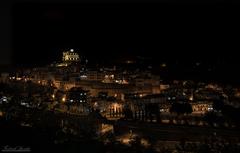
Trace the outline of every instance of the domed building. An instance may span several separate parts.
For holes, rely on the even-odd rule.
[[[71,62],[79,62],[80,60],[79,54],[75,52],[74,53],[74,49],[70,49],[69,51],[64,51],[63,54],[63,58],[62,59],[64,63],[68,62],[66,63]]]

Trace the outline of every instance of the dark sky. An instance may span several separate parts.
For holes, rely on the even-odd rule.
[[[238,54],[239,50],[239,27],[240,5],[237,3],[226,2],[222,0],[210,1],[206,3],[202,1],[186,2],[176,2],[172,1],[161,1],[161,3],[152,2],[132,3],[122,3],[70,2],[55,3],[47,2],[35,3],[27,2],[23,3],[23,1],[12,3],[11,7],[11,18],[6,18],[1,26],[7,29],[1,28],[2,34],[0,39],[12,41],[6,41],[5,46],[1,45],[1,50],[12,49],[12,52],[1,52],[1,63],[10,63],[15,66],[35,66],[48,64],[55,60],[60,60],[62,51],[65,49],[73,48],[79,51],[81,55],[87,56],[90,62],[103,61],[111,61],[118,58],[124,58],[138,55],[152,58],[151,62],[156,64],[167,63],[171,69],[171,73],[166,73],[170,76],[197,77],[201,79],[209,78],[215,80],[233,80],[238,81],[240,77],[239,73],[240,62]],[[195,62],[202,63],[196,68]]]
[[[191,60],[203,60],[209,62],[215,62],[220,61],[233,62],[239,58],[235,56],[239,49],[239,35],[238,31],[239,27],[239,5],[228,3],[165,3],[160,3],[16,3],[13,8],[13,39],[14,61],[17,64],[44,64],[61,57],[61,51],[70,48],[75,48],[88,57],[93,60],[109,60],[113,57],[132,55],[138,55],[154,57],[158,61],[173,61],[178,60],[182,61]],[[236,63],[240,65],[240,61]]]

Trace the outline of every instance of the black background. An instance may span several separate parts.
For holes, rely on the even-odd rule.
[[[210,61],[220,58],[224,58],[227,62],[235,58],[235,51],[239,51],[238,40],[238,27],[239,9],[238,5],[223,3],[205,3],[201,4],[195,3],[102,3],[45,3],[38,4],[18,3],[13,6],[13,23],[14,61],[17,63],[24,63],[28,64],[39,63],[47,63],[55,59],[62,50],[70,48],[74,48],[94,59],[102,58],[107,59],[113,55],[138,54],[155,57],[158,59],[166,58],[167,60],[176,59],[185,60],[194,59],[198,59]]]
[[[237,81],[240,62],[238,54],[239,48],[239,4],[235,2],[225,1],[162,1],[158,2],[154,1],[133,2],[97,2],[93,1],[89,2],[66,2],[31,2],[17,1],[12,3],[11,8],[12,28],[11,26],[12,40],[11,38],[12,57],[11,64],[15,66],[35,66],[48,64],[55,60],[61,60],[61,54],[63,50],[73,48],[88,58],[90,63],[94,63],[98,61],[113,61],[119,58],[139,56],[152,58],[152,63],[158,65],[164,62],[171,66],[174,71],[174,75],[182,72],[191,73],[195,70],[194,63],[200,62],[202,66],[194,76],[214,76],[211,78],[218,78]],[[214,71],[208,72],[209,68]]]

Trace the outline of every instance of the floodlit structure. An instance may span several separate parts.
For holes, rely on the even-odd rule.
[[[64,51],[63,54],[63,60],[62,58],[63,62],[76,62],[80,61],[79,54],[73,51],[75,50],[71,49],[68,51]]]

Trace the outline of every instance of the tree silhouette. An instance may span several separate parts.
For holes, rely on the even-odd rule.
[[[155,115],[157,122],[160,122],[160,108],[158,104],[156,103],[149,103],[151,104],[146,104],[145,107],[146,116],[149,120],[150,118],[151,123],[152,122]]]
[[[213,124],[218,122],[218,118],[219,118],[215,112],[209,112],[205,114],[204,119],[209,125],[213,126]]]
[[[217,100],[213,101],[213,109],[219,111],[220,111],[224,108],[224,104],[223,100]]]
[[[184,114],[191,114],[193,110],[192,111],[192,107],[190,103],[184,102],[185,103],[174,102],[176,103],[172,103],[172,105],[170,109],[170,112],[173,113],[173,112],[179,114],[177,115]]]
[[[133,119],[133,113],[129,106],[127,104],[123,109],[123,113],[125,117],[125,119]]]

